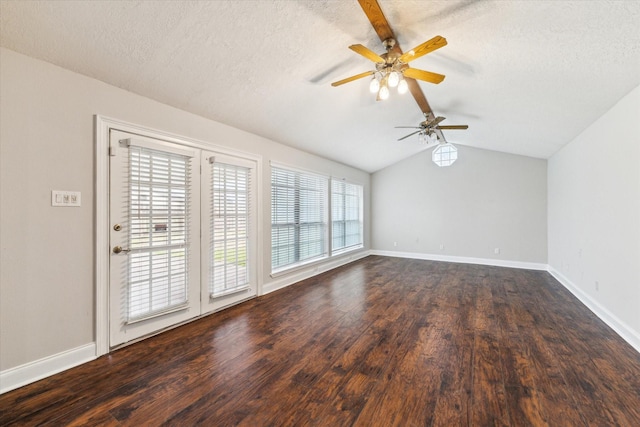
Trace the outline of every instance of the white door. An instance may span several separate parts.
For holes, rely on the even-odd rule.
[[[213,311],[239,302],[257,294],[256,249],[257,234],[255,161],[209,152],[202,152],[202,186],[201,200],[202,208],[202,271],[203,283],[201,294],[203,313]]]
[[[206,313],[221,309],[257,295],[257,164],[254,160],[216,153],[116,130],[110,130],[110,187],[109,191],[110,227],[109,346],[113,347],[148,335]]]
[[[183,146],[119,131],[110,130],[110,275],[109,310],[110,348],[200,315],[200,185],[200,152]]]

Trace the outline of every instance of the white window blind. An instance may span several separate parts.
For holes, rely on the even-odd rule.
[[[272,270],[278,270],[314,259],[327,256],[327,223],[328,179],[320,176],[276,167],[272,167]]]
[[[332,180],[331,199],[332,241],[332,251],[346,250],[362,246],[363,242],[363,217],[362,213],[363,201],[363,187],[359,185],[349,183],[339,180]]]
[[[248,262],[250,211],[250,169],[235,165],[211,162],[212,173],[210,225],[212,232],[210,233],[209,292],[212,297],[221,296],[249,288],[249,266]]]
[[[190,157],[136,146],[129,146],[129,214],[130,222],[128,235],[130,252],[128,259],[129,288],[128,293],[128,320],[131,322],[181,308],[187,303],[187,276],[188,256],[187,245],[189,217],[189,205]]]

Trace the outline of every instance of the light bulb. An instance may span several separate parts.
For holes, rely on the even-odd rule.
[[[388,83],[390,87],[395,87],[398,85],[400,78],[399,80],[399,76],[398,72],[394,71],[391,71],[389,74],[388,79]]]
[[[369,88],[371,93],[375,93],[379,91],[380,85],[379,81],[375,77],[371,80]]]
[[[378,95],[380,99],[384,100],[388,99],[389,95],[389,90],[387,86],[385,85],[383,85],[380,89]]]
[[[429,139],[426,133],[422,132],[419,135],[419,142],[425,144],[429,144]]]
[[[399,81],[398,88],[398,93],[403,94],[407,92],[408,90],[408,84],[406,80],[403,79]]]

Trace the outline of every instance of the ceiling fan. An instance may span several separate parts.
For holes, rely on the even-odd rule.
[[[372,75],[374,76],[370,83],[370,91],[377,94],[377,100],[387,99],[389,95],[389,87],[398,87],[399,93],[406,93],[410,87],[404,77],[415,79],[437,84],[444,80],[445,75],[408,67],[409,62],[444,46],[448,43],[442,36],[437,36],[404,53],[395,48],[396,44],[395,38],[388,38],[382,41],[387,52],[379,55],[360,44],[351,45],[349,48],[375,63],[375,70],[361,73],[332,83],[334,87]]]
[[[445,117],[440,116],[432,119],[428,118],[431,116],[425,114],[426,119],[417,126],[396,126],[396,128],[402,128],[419,129],[397,140],[400,141],[419,133],[422,142],[430,143],[435,142],[439,139],[445,140],[443,138],[439,138],[437,132],[439,130],[461,130],[468,129],[468,125],[439,125],[439,123],[445,120]]]
[[[391,39],[396,40],[395,45],[390,49],[400,56],[404,54],[398,43],[394,32],[386,18],[377,0],[358,0],[358,2],[380,40],[384,43],[385,40]],[[408,84],[408,88],[423,114],[428,118],[436,118],[422,90],[415,79],[408,76],[405,71],[405,80]],[[437,134],[444,139],[444,137],[439,129],[435,129]],[[361,78],[372,74],[370,72],[362,74]],[[352,80],[356,80],[356,75]]]

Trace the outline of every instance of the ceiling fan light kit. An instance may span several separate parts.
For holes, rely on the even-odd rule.
[[[432,144],[436,144],[438,142],[438,138],[436,133],[434,132],[424,132],[424,131],[419,133],[419,141],[424,144],[428,145]]]
[[[377,93],[377,100],[383,100],[388,98],[389,88],[398,88],[398,93],[405,94],[409,88],[405,78],[411,78],[426,81],[437,85],[445,79],[444,75],[422,70],[410,68],[408,64],[409,62],[446,45],[447,41],[444,37],[436,36],[413,49],[405,53],[401,53],[400,49],[396,47],[396,42],[394,38],[387,38],[382,42],[387,52],[379,55],[359,43],[349,46],[351,50],[374,62],[376,71],[365,72],[331,83],[334,87],[374,74],[369,87],[372,93]]]

